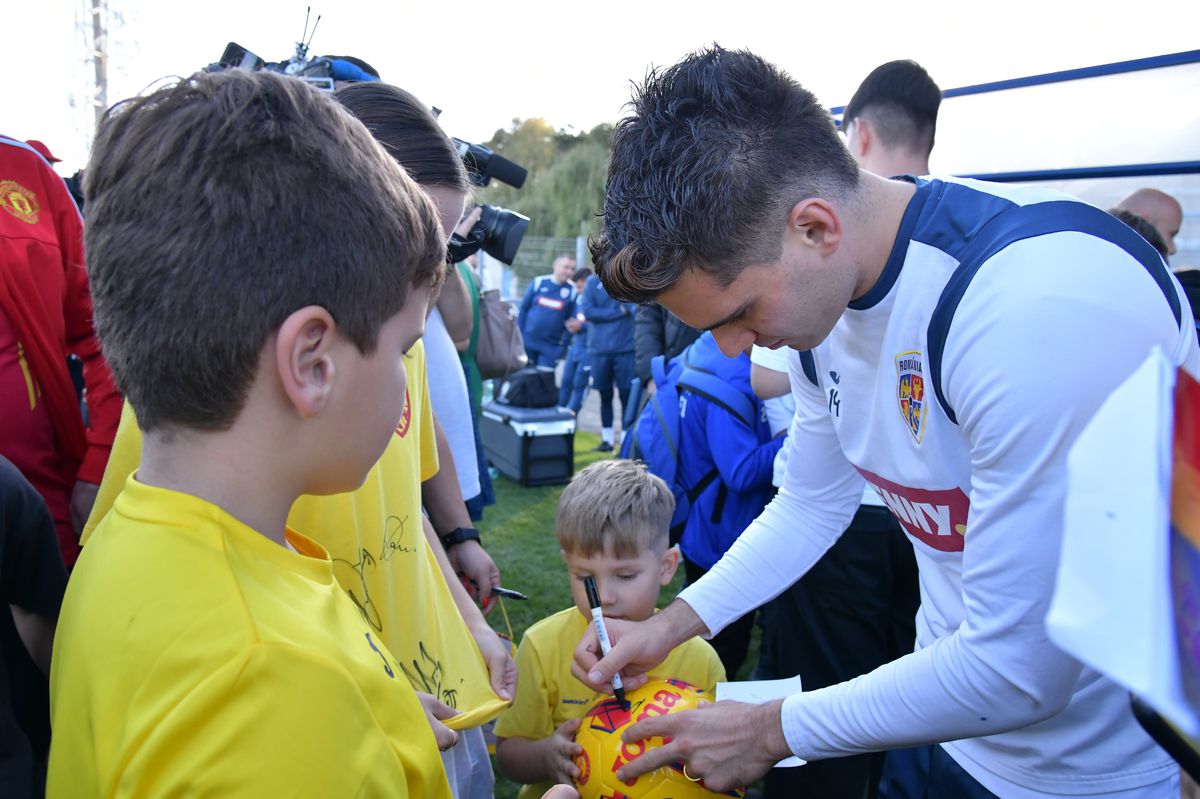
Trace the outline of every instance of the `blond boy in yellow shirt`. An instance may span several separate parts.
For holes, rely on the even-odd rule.
[[[582,580],[590,575],[596,582],[605,618],[643,620],[654,614],[661,587],[669,584],[679,564],[679,550],[668,547],[668,530],[675,503],[669,487],[637,461],[607,460],[593,464],[576,475],[560,497],[555,523],[575,605],[533,624],[524,635],[516,655],[519,679],[514,703],[497,720],[496,766],[503,775],[523,784],[519,799],[533,799],[556,783],[571,783],[579,774],[573,760],[580,750],[573,740],[581,718],[600,695],[571,675],[574,650],[592,618]],[[711,692],[726,675],[714,648],[698,637],[678,646],[649,676],[680,679]]]

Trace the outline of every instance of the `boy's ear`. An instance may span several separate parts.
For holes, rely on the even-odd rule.
[[[276,362],[279,376],[284,392],[301,418],[309,418],[321,412],[329,400],[335,377],[335,368],[332,353],[335,342],[336,324],[327,310],[319,306],[307,306],[289,314],[278,330],[275,343]]]
[[[664,553],[661,564],[660,585],[665,586],[670,583],[676,572],[679,565],[680,552],[677,546],[670,546]]]

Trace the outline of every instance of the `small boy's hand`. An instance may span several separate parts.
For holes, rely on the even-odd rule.
[[[433,731],[439,750],[446,751],[454,746],[458,740],[458,733],[442,724],[442,720],[458,715],[458,711],[450,707],[430,694],[418,691],[416,694],[426,715],[428,721]]]
[[[579,775],[579,770],[573,761],[582,751],[582,747],[573,740],[581,723],[581,719],[572,719],[559,726],[550,738],[546,739],[546,758],[545,769],[553,781],[560,783],[573,784]]]

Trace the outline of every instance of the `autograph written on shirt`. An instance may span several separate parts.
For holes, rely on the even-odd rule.
[[[334,568],[339,582],[360,611],[365,621],[377,632],[382,634],[385,625],[379,608],[370,595],[368,575],[373,575],[378,564],[388,562],[398,554],[415,554],[418,545],[409,541],[407,519],[389,515],[385,522],[378,552],[373,552],[365,546],[359,550],[357,561],[353,562],[343,558],[333,558]],[[424,641],[418,642],[418,656],[407,666],[397,660],[392,661],[418,689],[434,696],[452,708],[457,709],[457,689],[446,685],[442,662],[430,654]],[[388,661],[368,637],[368,642],[383,659],[386,668]],[[392,676],[390,667],[387,672]]]
[[[415,546],[406,540],[407,519],[389,515],[385,522],[378,551],[374,553],[366,547],[359,549],[357,561],[353,562],[344,558],[333,558],[334,569],[339,583],[343,586],[368,623],[380,634],[383,630],[383,620],[379,608],[372,599],[367,577],[373,573],[378,563],[390,561],[397,553],[411,554],[417,551]]]

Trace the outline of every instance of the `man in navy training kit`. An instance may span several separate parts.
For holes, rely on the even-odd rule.
[[[634,324],[635,304],[620,301],[610,296],[598,278],[593,274],[586,286],[580,304],[588,329],[588,350],[592,372],[592,386],[599,395],[602,428],[600,444],[596,447],[596,451],[611,452],[614,448],[614,428],[613,391],[615,387],[620,397],[623,415],[628,403],[634,368]]]
[[[554,260],[551,274],[537,277],[530,284],[521,302],[518,317],[518,325],[523,337],[530,366],[542,366],[555,367],[559,359],[563,356],[567,334],[566,323],[574,315],[577,296],[576,290],[571,281],[576,265],[575,259],[567,254],[560,254]]]
[[[563,370],[558,405],[569,409],[578,414],[584,402],[591,378],[591,369],[587,343],[587,324],[578,311],[575,317],[567,321],[566,326],[571,335],[566,359]],[[593,274],[588,267],[577,268],[572,278],[579,296],[583,293],[588,279]]]

